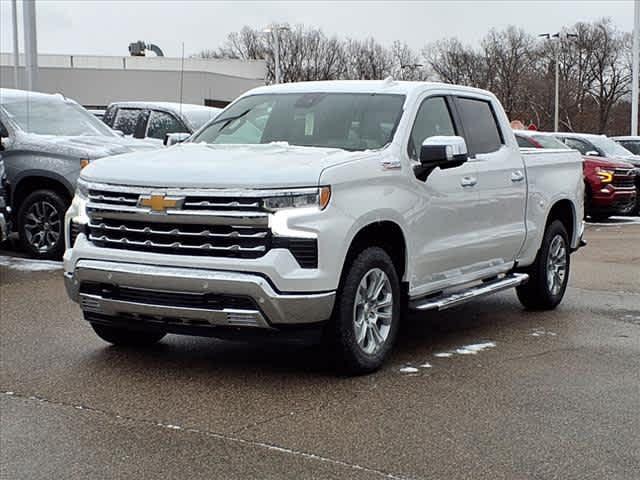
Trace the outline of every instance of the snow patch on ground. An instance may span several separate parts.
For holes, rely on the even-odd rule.
[[[534,328],[530,334],[530,336],[536,337],[551,336],[557,336],[557,333],[550,331],[547,330],[543,328]]]
[[[52,271],[61,269],[63,265],[62,262],[41,260],[36,260],[14,257],[0,255],[0,266],[15,270],[29,272]]]
[[[413,367],[409,366],[405,366],[405,367],[400,368],[400,372],[403,373],[417,373],[419,372],[418,368]]]
[[[434,354],[435,357],[440,358],[451,358],[454,354],[461,355],[475,355],[485,350],[492,348],[496,346],[495,342],[490,341],[481,343],[467,345],[456,348],[448,352],[442,352]]]
[[[442,352],[434,354],[435,357],[440,358],[448,358],[453,356],[453,354],[448,352]]]

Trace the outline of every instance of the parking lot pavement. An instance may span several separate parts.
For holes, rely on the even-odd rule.
[[[640,479],[640,253],[640,225],[615,222],[587,228],[588,247],[574,255],[571,285],[564,303],[555,312],[523,312],[512,291],[445,312],[413,317],[406,323],[392,358],[380,372],[359,378],[336,378],[312,346],[231,343],[207,339],[170,336],[153,349],[134,351],[109,347],[94,336],[64,292],[59,264],[35,267],[32,262],[0,257],[0,412],[0,477],[9,479],[72,478],[274,478],[577,479]]]

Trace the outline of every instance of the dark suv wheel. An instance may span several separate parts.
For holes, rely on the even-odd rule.
[[[64,216],[69,205],[67,201],[55,191],[49,190],[36,190],[27,196],[19,207],[17,215],[18,231],[21,248],[33,258],[44,259],[60,259],[64,251]]]
[[[331,344],[337,368],[345,374],[362,374],[372,372],[380,367],[391,350],[397,334],[401,312],[401,293],[399,279],[392,260],[384,250],[378,247],[371,247],[364,250],[346,267],[347,271],[337,296],[332,320],[329,325],[328,338]]]

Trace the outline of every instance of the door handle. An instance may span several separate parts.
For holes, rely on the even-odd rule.
[[[511,181],[515,183],[516,182],[520,182],[524,180],[525,178],[525,176],[522,171],[518,170],[511,173]]]
[[[461,179],[461,186],[464,187],[472,187],[476,185],[477,183],[477,178],[470,176],[466,176]]]

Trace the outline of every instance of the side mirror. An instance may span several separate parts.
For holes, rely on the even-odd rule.
[[[587,151],[585,155],[588,156],[594,156],[598,157],[601,156],[599,152],[594,150],[589,150],[591,151]]]
[[[113,130],[118,136],[123,137],[125,136],[124,132],[120,130],[117,130],[113,129]]]
[[[468,151],[464,138],[457,136],[434,136],[428,138],[423,142],[420,153],[420,160],[421,166],[429,168],[438,168],[445,169],[458,167],[465,163],[468,159]]]
[[[190,137],[190,134],[186,133],[166,133],[164,139],[163,144],[166,146],[170,146],[178,143],[182,143]]]

